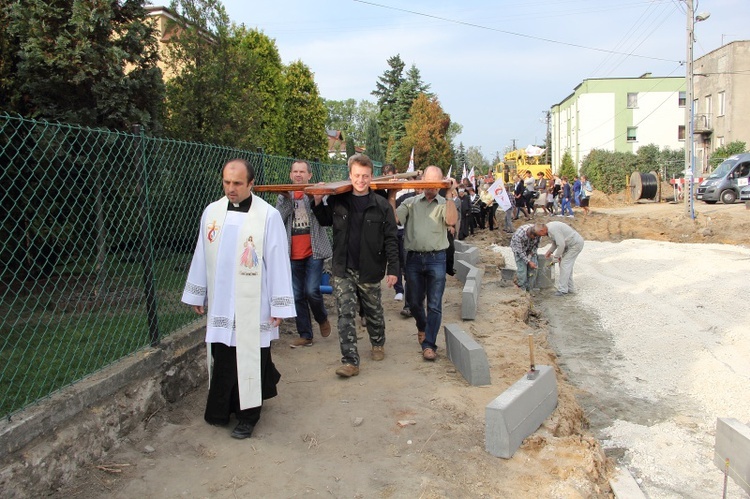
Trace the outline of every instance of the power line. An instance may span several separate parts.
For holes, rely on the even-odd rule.
[[[566,46],[588,50],[610,54],[625,55],[646,59],[669,62],[681,62],[671,59],[661,58],[636,54],[629,54],[612,50],[588,46],[567,42],[521,33],[489,27],[474,23],[447,18],[425,13],[376,3],[363,0],[352,0],[356,2],[386,9],[407,13],[454,24],[496,32],[510,35],[525,38]]]

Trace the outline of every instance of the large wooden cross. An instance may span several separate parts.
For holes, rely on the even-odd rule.
[[[451,184],[450,180],[432,181],[416,180],[417,172],[408,172],[399,174],[378,177],[371,179],[370,188],[374,190],[385,189],[391,190],[412,189],[436,189],[449,188]],[[345,193],[352,191],[352,184],[350,180],[345,180],[336,182],[312,184],[293,184],[259,185],[253,187],[253,192],[279,192],[302,191],[310,195],[332,195]]]

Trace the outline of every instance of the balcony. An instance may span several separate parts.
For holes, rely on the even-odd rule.
[[[711,116],[712,114],[704,113],[702,114],[695,114],[694,117],[693,130],[694,134],[710,135],[713,131]]]

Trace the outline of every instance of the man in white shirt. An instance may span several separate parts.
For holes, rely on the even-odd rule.
[[[546,224],[541,224],[541,228],[537,230],[537,234],[541,236],[547,236],[552,240],[552,244],[550,248],[546,253],[547,258],[553,257],[559,261],[560,265],[560,273],[558,281],[558,288],[555,294],[557,296],[562,296],[575,293],[575,288],[572,274],[575,261],[582,250],[584,245],[584,240],[582,236],[570,226],[562,222],[553,221]]]

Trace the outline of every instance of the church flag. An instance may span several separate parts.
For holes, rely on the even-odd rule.
[[[406,171],[409,172],[414,172],[415,170],[414,157],[414,148],[412,148],[410,158],[408,167]]]

